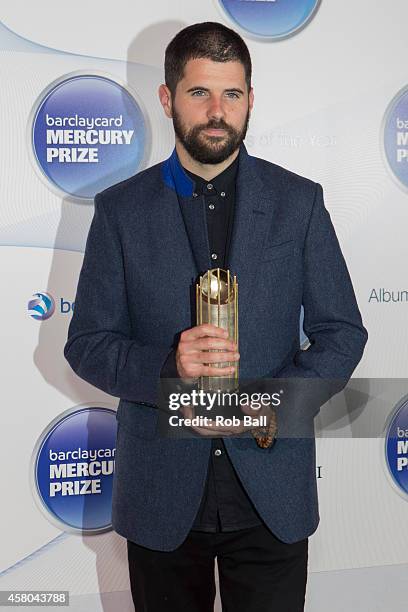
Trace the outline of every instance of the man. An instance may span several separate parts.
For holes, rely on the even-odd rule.
[[[249,156],[243,143],[254,98],[251,83],[251,61],[245,42],[234,32],[218,23],[202,23],[185,28],[168,44],[165,60],[165,81],[158,91],[165,114],[173,121],[177,145],[170,158],[97,195],[65,355],[77,374],[98,388],[120,398],[113,507],[113,528],[127,539],[131,587],[136,610],[209,612],[215,603],[214,560],[217,556],[223,610],[236,612],[303,611],[307,576],[308,536],[317,529],[318,519],[314,436],[297,439],[285,434],[263,449],[252,436],[225,435],[211,440],[200,427],[190,439],[172,439],[158,435],[159,377],[178,376],[183,383],[200,376],[231,374],[233,368],[216,369],[219,362],[239,363],[242,378],[348,379],[361,358],[367,338],[345,263],[328,212],[324,206],[321,186],[264,160]],[[229,268],[238,278],[240,289],[240,335],[239,348],[216,326],[195,326],[190,291],[198,275],[213,267]],[[303,418],[310,428],[319,408],[306,401],[278,414],[278,431]],[[308,350],[299,349],[299,313],[304,304],[304,328],[311,344]]]

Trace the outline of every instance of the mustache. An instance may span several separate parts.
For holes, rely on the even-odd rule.
[[[210,120],[207,124],[203,124],[196,127],[196,129],[200,131],[208,129],[223,129],[227,131],[231,131],[231,126],[230,126],[223,120],[218,121],[218,122],[214,120]]]

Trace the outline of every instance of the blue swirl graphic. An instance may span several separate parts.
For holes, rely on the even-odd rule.
[[[34,293],[35,299],[30,300],[28,303],[28,310],[31,317],[37,320],[46,320],[50,318],[53,314],[55,310],[55,303],[54,299],[50,294],[44,293]]]

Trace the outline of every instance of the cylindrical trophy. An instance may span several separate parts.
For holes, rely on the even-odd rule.
[[[199,280],[196,286],[196,319],[197,325],[208,323],[218,326],[228,331],[229,338],[233,340],[238,346],[238,286],[235,274],[231,279],[230,271],[219,268],[215,268],[207,271]],[[208,391],[232,391],[238,387],[238,362],[224,362],[220,363],[207,364],[219,368],[231,366],[235,367],[234,375],[206,376],[200,377],[199,385],[201,389]],[[221,349],[210,349],[211,352],[219,352]]]

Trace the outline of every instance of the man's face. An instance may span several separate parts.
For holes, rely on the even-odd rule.
[[[177,84],[176,92],[171,107],[171,114],[176,135],[191,157],[202,164],[218,164],[228,158],[239,146],[245,138],[250,114],[253,104],[253,91],[247,89],[244,66],[239,61],[219,62],[201,58],[188,61],[185,67],[183,79]]]

